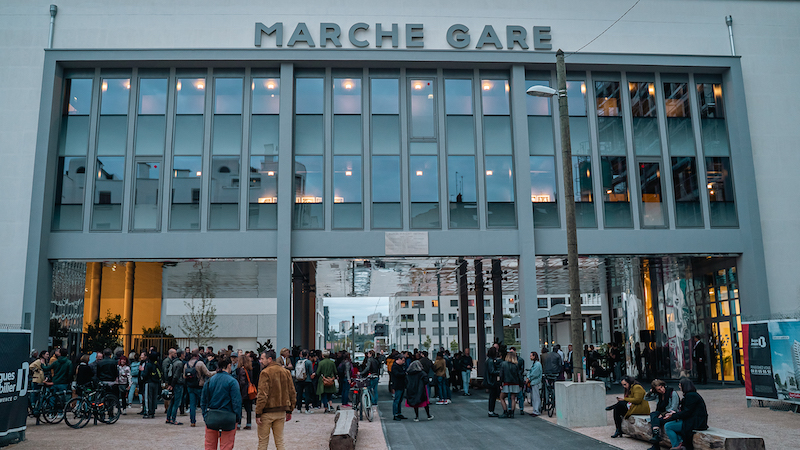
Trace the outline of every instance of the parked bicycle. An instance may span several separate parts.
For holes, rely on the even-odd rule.
[[[59,423],[64,417],[64,409],[65,401],[68,391],[62,391],[56,392],[51,385],[42,386],[41,388],[30,391],[28,395],[29,402],[28,409],[28,416],[36,418],[37,426],[40,422],[40,418],[46,422],[52,424]]]
[[[354,379],[351,379],[351,393],[354,399],[352,405],[354,411],[358,411],[358,419],[363,421],[364,415],[370,423],[373,419],[372,396],[369,387],[371,379],[377,378],[377,375],[372,374],[366,377],[358,377]]]
[[[81,396],[71,399],[66,405],[63,416],[66,424],[71,427],[77,429],[85,427],[91,419],[94,419],[95,426],[99,421],[108,424],[114,424],[119,418],[121,411],[118,398],[108,386],[98,383],[94,383],[81,388]]]
[[[555,383],[559,375],[551,374],[544,374],[542,381],[541,394],[542,408],[542,412],[547,412],[548,417],[552,417],[555,412],[556,407],[555,398]]]

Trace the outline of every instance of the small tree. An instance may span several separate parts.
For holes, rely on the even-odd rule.
[[[206,268],[201,261],[194,266],[198,270],[189,276],[183,287],[184,298],[191,298],[191,301],[184,301],[185,306],[189,309],[189,313],[181,317],[180,329],[188,337],[196,342],[197,346],[205,346],[216,337],[214,333],[217,327],[216,323],[216,309],[212,302],[215,295],[215,277],[211,274],[204,273]]]
[[[452,353],[454,353],[458,352],[459,348],[457,341],[454,338],[450,343],[450,349]]]
[[[423,343],[423,347],[427,349],[430,349],[432,342],[431,337],[428,335],[426,335],[426,339]]]
[[[122,345],[119,338],[119,334],[125,322],[119,314],[113,315],[108,311],[104,319],[97,318],[92,324],[88,325],[84,338],[83,350],[86,352],[91,351],[101,351],[107,348],[114,349]]]

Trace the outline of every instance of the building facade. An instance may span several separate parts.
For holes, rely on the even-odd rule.
[[[100,12],[92,2],[73,2],[57,9],[52,48],[48,50],[49,1],[0,5],[3,58],[0,87],[10,106],[0,113],[7,175],[0,179],[3,243],[0,302],[6,323],[33,329],[34,348],[46,345],[50,318],[70,318],[79,329],[88,308],[78,286],[61,275],[83,270],[87,293],[95,279],[83,264],[117,262],[187,263],[197,261],[270,261],[276,287],[255,315],[276,318],[268,331],[279,347],[288,347],[299,337],[324,343],[322,311],[313,296],[313,273],[296,262],[327,258],[431,257],[514,258],[518,261],[517,311],[523,352],[539,346],[539,297],[564,293],[542,284],[566,252],[562,166],[573,166],[580,252],[601,275],[598,285],[607,292],[608,332],[613,340],[682,348],[692,329],[721,341],[740,342],[739,322],[797,310],[800,288],[789,263],[800,250],[793,169],[797,161],[796,90],[788,89],[800,64],[797,54],[799,5],[793,2],[749,1],[694,2],[677,0],[639,3],[626,14],[630,1],[579,1],[568,4],[468,1],[453,5],[312,2],[272,5],[248,0],[232,5],[209,1],[105,6]],[[558,103],[524,95],[531,85],[556,86],[554,50],[566,50],[572,161],[561,160]],[[133,276],[120,307],[135,330]],[[167,289],[159,299],[169,312],[174,299]],[[89,319],[100,315],[98,293]],[[312,303],[297,306],[299,291]],[[724,21],[733,16],[733,39]]]

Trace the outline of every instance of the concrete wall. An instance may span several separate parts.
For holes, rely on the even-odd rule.
[[[737,54],[741,56],[757,186],[740,186],[736,189],[758,189],[760,211],[772,312],[796,310],[800,300],[800,283],[791,263],[800,250],[800,202],[794,193],[794,171],[800,164],[798,114],[800,94],[794,87],[800,62],[797,49],[800,45],[800,3],[779,1],[666,1],[638,3],[621,21],[582,51],[589,52],[712,55],[730,55],[725,16],[733,15]],[[364,36],[374,45],[374,23],[400,23],[400,49],[404,48],[406,22],[425,24],[425,49],[448,48],[443,36],[450,24],[463,23],[470,28],[473,49],[483,25],[491,24],[505,43],[505,25],[552,26],[552,47],[575,51],[598,35],[632,5],[628,0],[541,2],[534,4],[521,0],[491,3],[478,0],[436,4],[417,0],[397,3],[350,1],[332,3],[319,0],[279,3],[250,0],[219,2],[210,0],[163,2],[153,0],[114,5],[97,0],[66,3],[60,6],[55,29],[54,48],[253,48],[254,22],[284,22],[284,42],[288,41],[297,21],[307,23],[316,42],[319,22],[337,22],[345,30],[359,20],[373,25]],[[0,310],[4,311],[0,322],[21,323],[24,271],[27,249],[32,175],[37,170],[34,161],[44,54],[47,43],[50,0],[0,3],[0,97],[6,107],[0,110],[0,160],[6,169],[0,180],[0,242],[4,251],[0,264]],[[266,36],[264,46],[270,49],[275,38]],[[487,46],[483,52],[504,51]],[[344,38],[343,48],[353,46]]]

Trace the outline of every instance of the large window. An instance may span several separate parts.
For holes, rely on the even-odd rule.
[[[179,78],[176,87],[176,112],[173,150],[172,183],[170,225],[170,230],[200,230],[200,205],[203,169],[202,158],[204,134],[204,118],[206,80],[202,78]]]
[[[352,77],[333,77],[333,84],[333,228],[363,228],[362,213],[362,181],[361,158],[362,152],[361,79]]]
[[[323,124],[324,82],[323,78],[296,78],[295,83],[295,128],[294,132],[295,162],[294,168],[295,176],[294,182],[295,188],[295,207],[293,225],[295,229],[325,229],[323,204],[324,192],[324,129]]]
[[[372,204],[372,228],[402,228],[400,152],[400,129],[399,78],[372,78],[371,83],[371,120],[372,188],[371,192]]]
[[[679,82],[668,82],[663,84],[666,110],[666,120],[668,128],[668,146],[671,159],[673,187],[675,194],[676,227],[702,227],[703,223],[696,171],[696,154],[694,136],[691,121],[691,111],[687,83]]]
[[[409,178],[411,228],[441,228],[439,204],[439,179],[437,131],[435,118],[436,90],[434,86],[434,79],[426,78],[415,78],[409,80],[409,98],[410,120],[409,133],[410,137],[409,150]]]
[[[211,156],[209,229],[239,229],[240,158],[242,146],[242,122],[243,78],[215,78],[215,94]]]
[[[445,79],[445,99],[448,185],[449,223],[449,228],[478,228],[477,192],[475,160],[475,131],[473,110],[472,79]]]
[[[621,110],[620,81],[595,81],[595,95],[598,126],[598,142],[601,161],[604,207],[604,223],[606,228],[619,228],[632,227],[632,221],[629,195],[627,154]]]
[[[526,96],[526,107],[528,119],[528,131],[530,162],[531,198],[533,205],[534,226],[538,228],[560,226],[557,192],[553,122],[551,110],[551,99],[531,96]],[[535,85],[549,86],[550,82],[540,78],[540,80],[526,80],[526,89]]]
[[[135,180],[133,206],[132,230],[139,231],[159,231],[161,224],[160,197],[163,168],[162,167],[166,135],[166,113],[168,82],[167,78],[140,78],[138,98],[135,146]]]
[[[92,80],[74,78],[65,80],[61,128],[58,151],[58,176],[56,184],[55,203],[52,226],[53,231],[79,230],[83,229],[83,213],[84,191],[86,183],[86,172],[89,134],[89,117],[91,108]]]
[[[509,81],[504,79],[482,79],[481,84],[483,121],[484,157],[487,209],[487,226],[492,227],[512,227],[516,225],[515,210],[515,198],[513,168],[513,152],[509,97]]]
[[[593,228],[597,226],[594,204],[594,199],[592,181],[592,154],[588,124],[586,98],[586,82],[578,79],[566,81],[567,88],[571,147],[572,155],[574,196],[576,212],[576,220],[578,228]]]
[[[712,227],[738,227],[738,221],[735,204],[730,158],[730,151],[724,110],[722,84],[698,83],[697,88],[702,131],[702,144],[706,167],[706,181],[710,204],[709,218]]]
[[[252,111],[250,133],[250,149],[248,209],[248,229],[277,229],[279,130],[280,78],[270,77],[268,73],[254,75],[251,85],[251,105]]]
[[[97,136],[97,155],[95,171],[96,175],[95,179],[91,230],[121,231],[122,227],[122,207],[124,192],[125,159],[127,143],[128,112],[130,93],[130,78],[101,79],[101,92],[100,117]]]

